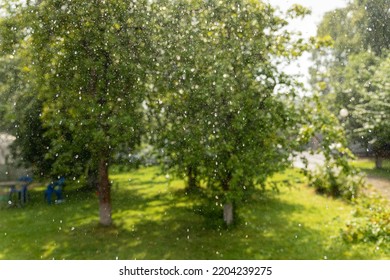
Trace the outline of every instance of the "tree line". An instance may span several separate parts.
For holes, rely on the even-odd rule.
[[[315,65],[311,71],[311,82],[314,88],[323,96],[323,100],[328,103],[328,108],[337,115],[345,127],[350,144],[358,143],[371,155],[375,156],[377,168],[382,168],[382,159],[390,157],[390,86],[390,77],[388,73],[390,65],[390,2],[386,0],[356,0],[351,2],[344,8],[337,9],[326,14],[318,27],[317,36],[321,38],[327,38],[332,41],[333,46],[312,52]]]

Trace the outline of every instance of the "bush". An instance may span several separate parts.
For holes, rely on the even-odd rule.
[[[390,242],[390,210],[387,201],[379,197],[362,196],[360,199],[356,200],[356,209],[354,212],[351,220],[347,222],[346,226],[342,231],[342,236],[345,241],[350,243],[352,242],[356,243],[361,242],[374,242],[378,244],[386,243]]]
[[[357,169],[349,167],[348,168],[341,167],[341,168],[331,164],[327,164],[308,174],[309,181],[309,185],[315,188],[318,193],[328,195],[334,197],[340,197],[349,201],[351,201],[357,198],[359,190],[364,187],[365,183],[363,175],[359,173]]]

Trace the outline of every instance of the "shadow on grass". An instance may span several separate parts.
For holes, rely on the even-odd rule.
[[[159,183],[149,179],[140,180],[135,184],[129,183],[125,186],[113,192],[114,225],[110,227],[98,226],[98,208],[97,197],[88,193],[76,191],[69,192],[67,201],[63,204],[49,206],[40,200],[38,192],[32,194],[32,203],[22,209],[9,209],[0,213],[8,216],[0,221],[0,236],[4,236],[0,245],[0,258],[5,259],[161,259],[307,259],[340,258],[349,252],[346,246],[329,247],[329,237],[317,229],[298,224],[291,219],[291,213],[310,211],[301,205],[283,201],[277,196],[257,194],[254,200],[240,207],[240,223],[231,228],[224,228],[222,221],[222,212],[220,208],[205,207],[199,194],[186,195],[182,190],[167,190]],[[359,255],[353,255],[348,258],[364,258]]]
[[[344,247],[332,248],[325,242],[329,236],[325,236],[317,230],[293,223],[289,219],[289,215],[293,212],[306,210],[299,205],[283,203],[276,198],[267,198],[260,202],[248,205],[251,209],[243,212],[242,223],[232,228],[214,227],[220,222],[210,224],[209,218],[195,213],[193,207],[172,205],[166,208],[162,218],[145,217],[130,225],[126,224],[125,220],[118,221],[115,226],[109,228],[87,225],[80,229],[76,236],[88,235],[93,236],[95,246],[88,244],[80,244],[83,252],[90,252],[86,255],[69,255],[68,258],[89,258],[150,259],[305,259],[336,258],[347,254],[348,248]],[[350,258],[362,258],[363,256],[355,255]],[[91,248],[100,248],[92,253]]]
[[[361,170],[362,171],[370,177],[376,178],[380,178],[388,180],[390,180],[390,169],[383,169],[385,168],[380,169],[372,168],[374,169],[368,168],[360,168]]]

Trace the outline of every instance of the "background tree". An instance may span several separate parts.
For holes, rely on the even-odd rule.
[[[376,88],[372,86],[372,78],[379,62],[384,59],[389,49],[389,40],[390,36],[389,29],[385,27],[390,25],[390,2],[385,0],[352,1],[345,8],[337,9],[326,14],[319,26],[317,33],[320,38],[330,37],[333,41],[333,49],[317,49],[313,54],[315,65],[311,71],[313,89],[323,94],[323,100],[329,103],[329,109],[338,116],[341,109],[349,111],[348,116],[339,116],[340,120],[344,123],[350,142],[359,142],[362,146],[374,151],[374,155],[379,155],[375,151],[377,147],[371,146],[372,132],[363,136],[363,131],[369,132],[362,128],[363,124],[362,115],[354,111],[362,104],[366,103],[366,96],[368,91],[371,95],[378,95],[379,93]]]
[[[382,159],[390,157],[390,125],[388,120],[390,119],[390,79],[389,75],[390,67],[390,55],[378,65],[372,78],[369,82],[372,89],[366,89],[362,98],[362,102],[356,106],[356,110],[353,111],[354,115],[359,125],[355,130],[356,134],[359,135],[367,141],[371,146],[376,158],[376,166],[381,169],[382,165]]]
[[[47,173],[52,162],[45,159],[45,155],[50,141],[44,135],[44,130],[40,117],[42,106],[42,102],[38,100],[31,86],[32,82],[29,78],[29,68],[26,66],[32,61],[29,61],[30,57],[26,51],[26,43],[23,39],[27,34],[21,19],[21,15],[14,14],[21,4],[12,5],[4,1],[2,12],[6,17],[1,19],[0,30],[0,38],[1,42],[0,47],[1,58],[0,78],[1,82],[0,91],[0,131],[15,135],[16,139],[12,146],[13,150],[13,156],[17,161],[16,163],[33,169],[36,175],[42,175]]]

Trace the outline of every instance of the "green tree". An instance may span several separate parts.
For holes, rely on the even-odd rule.
[[[49,0],[36,3],[28,2],[10,11],[6,18],[10,20],[18,19],[23,36],[14,45],[14,50],[23,47],[22,55],[26,60],[25,68],[28,73],[25,81],[29,81],[34,98],[42,105],[40,116],[45,132],[50,141],[45,157],[53,160],[53,167],[60,173],[78,166],[79,162],[84,163],[91,159],[98,168],[100,223],[104,225],[112,224],[109,172],[109,165],[114,155],[125,146],[130,152],[140,140],[142,128],[142,82],[144,59],[148,44],[146,12],[148,5],[145,1],[132,2],[122,1],[65,1]]]
[[[281,56],[291,58],[300,54],[307,47],[300,41],[294,42],[288,33],[280,30],[288,23],[275,15],[272,7],[261,2],[253,1],[227,1],[188,2],[175,3],[183,11],[178,18],[172,17],[170,21],[174,21],[172,49],[159,70],[163,79],[150,86],[158,89],[148,105],[156,117],[159,129],[155,129],[154,137],[156,146],[162,153],[167,168],[173,170],[180,176],[187,176],[188,185],[198,182],[204,182],[213,197],[212,201],[223,208],[226,224],[233,223],[234,204],[241,202],[246,193],[256,185],[264,184],[267,177],[289,165],[288,158],[294,145],[292,129],[297,121],[298,115],[294,107],[295,96],[292,90],[285,95],[276,85],[289,87],[292,83],[291,79],[278,70],[275,61]],[[300,14],[308,12],[297,5],[290,13]]]
[[[389,43],[390,33],[387,27],[390,23],[390,3],[386,0],[357,0],[349,3],[345,8],[337,9],[326,14],[318,28],[317,33],[320,38],[329,38],[333,40],[333,47],[319,49],[313,52],[313,58],[315,65],[311,70],[311,82],[315,91],[323,93],[323,100],[328,103],[328,107],[334,114],[339,115],[340,110],[348,110],[348,116],[338,116],[344,124],[350,141],[359,142],[367,149],[372,139],[372,132],[361,128],[364,126],[362,117],[368,114],[361,114],[360,105],[366,106],[367,100],[366,95],[380,95],[378,89],[373,86],[372,78],[379,62],[384,59],[390,47]],[[385,135],[378,132],[378,136],[385,137]],[[371,120],[366,119],[367,126]],[[383,149],[387,145],[381,145]],[[364,131],[368,134],[363,135]]]
[[[351,143],[359,143],[367,148],[368,143],[368,139],[359,134],[356,133],[356,129],[361,126],[361,120],[358,121],[355,114],[353,113],[358,105],[363,103],[366,92],[370,92],[372,94],[376,94],[375,89],[372,84],[372,78],[377,68],[380,59],[371,53],[363,52],[364,53],[353,54],[349,56],[346,66],[339,69],[339,81],[332,84],[335,93],[332,97],[333,102],[328,106],[332,112],[339,116],[340,121],[342,122],[347,132],[348,138]],[[343,117],[343,110],[346,115]]]
[[[377,67],[375,72],[372,78],[369,82],[372,88],[373,89],[366,89],[362,98],[364,101],[357,105],[353,113],[359,125],[355,130],[356,134],[365,139],[365,140],[373,151],[376,158],[376,166],[381,169],[382,165],[382,159],[390,157],[390,125],[388,120],[390,119],[390,80],[389,76],[390,66],[390,54]]]
[[[317,32],[317,37],[322,38],[329,38],[333,40],[332,48],[320,48],[313,51],[313,61],[316,62],[311,72],[312,79],[311,83],[314,88],[324,93],[328,93],[331,88],[333,92],[332,84],[343,82],[342,68],[347,65],[349,56],[365,52],[371,52],[377,56],[382,56],[390,46],[390,30],[386,27],[390,25],[390,13],[389,15],[390,3],[386,0],[356,0],[351,2],[344,8],[340,8],[326,13],[318,27]]]
[[[33,168],[36,174],[44,174],[49,168],[52,162],[45,159],[45,153],[50,141],[44,137],[44,129],[40,118],[42,102],[37,99],[31,88],[31,82],[28,78],[28,73],[29,55],[25,52],[26,42],[23,40],[25,31],[21,19],[21,15],[9,16],[17,10],[18,5],[13,6],[6,2],[3,7],[2,13],[5,17],[0,20],[0,38],[1,42],[0,47],[1,58],[0,79],[0,131],[9,133],[15,135],[16,139],[12,146],[14,154],[14,159],[18,160],[17,164],[23,164]]]

